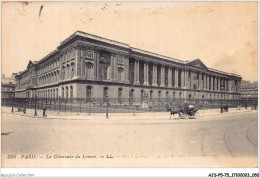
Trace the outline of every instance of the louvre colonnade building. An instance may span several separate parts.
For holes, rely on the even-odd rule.
[[[78,31],[62,42],[61,42],[57,49],[38,61],[29,61],[28,65],[26,70],[15,74],[16,82],[16,97],[23,97],[34,98],[35,96],[45,98],[80,98],[95,99],[108,97],[120,100],[126,99],[130,101],[150,100],[164,98],[171,98],[204,99],[240,99],[240,94],[241,76],[220,71],[206,67],[199,58],[192,61],[183,61],[131,47],[126,44]]]

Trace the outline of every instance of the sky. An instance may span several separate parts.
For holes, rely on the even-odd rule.
[[[212,68],[226,72],[241,75],[243,79],[254,81],[258,80],[258,53],[257,42],[258,36],[257,1],[255,2],[2,2],[2,42],[1,69],[2,73],[9,77],[12,73],[25,70],[28,64],[29,60],[35,61],[39,60],[57,48],[62,41],[78,30],[106,38],[129,44],[132,48],[133,47],[182,60],[187,61],[193,60],[199,58],[207,67]]]

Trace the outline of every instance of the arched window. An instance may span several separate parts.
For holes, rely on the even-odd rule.
[[[62,79],[65,79],[66,77],[66,70],[64,65],[63,67],[61,75],[62,73]]]
[[[68,99],[68,87],[66,87],[66,99]]]
[[[71,63],[71,78],[75,77],[74,76],[74,63]]]
[[[161,101],[161,91],[158,91],[158,101]]]
[[[68,63],[67,67],[67,71],[66,78],[69,78],[70,74],[69,76],[70,70],[70,65]]]
[[[54,80],[54,73],[52,71],[51,76],[51,81],[53,84]]]
[[[54,73],[54,82],[58,81],[57,80],[57,76],[55,71]]]
[[[176,92],[173,92],[173,98],[177,97],[176,96]]]
[[[150,90],[150,96],[149,97],[151,101],[153,98],[153,90]]]
[[[64,98],[64,87],[62,87],[62,98]]]
[[[141,90],[141,94],[140,92],[141,96],[140,97],[142,102],[144,99],[144,90]]]
[[[51,97],[55,98],[56,97],[55,90],[54,88],[53,91],[53,96]]]
[[[182,98],[182,92],[179,92],[179,98]]]
[[[70,86],[70,98],[73,98],[73,86]]]
[[[56,98],[58,98],[58,89],[56,89]]]

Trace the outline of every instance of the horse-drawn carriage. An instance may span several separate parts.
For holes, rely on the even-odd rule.
[[[195,109],[194,105],[189,104],[185,103],[185,104],[182,105],[184,106],[179,105],[178,107],[170,109],[169,107],[167,110],[170,111],[170,120],[173,115],[174,118],[187,119],[185,118],[191,119],[198,118],[200,116],[198,110],[199,109]]]

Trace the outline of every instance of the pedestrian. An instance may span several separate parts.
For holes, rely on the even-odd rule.
[[[44,108],[43,109],[43,117],[44,117],[48,116],[46,114],[46,110],[48,109]]]
[[[23,113],[26,114],[26,106],[24,106],[23,109]]]

